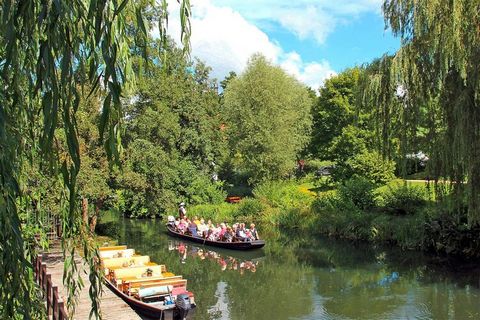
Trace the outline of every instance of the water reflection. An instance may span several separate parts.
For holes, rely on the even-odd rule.
[[[188,259],[211,260],[217,263],[221,271],[233,271],[238,272],[242,275],[246,272],[256,273],[259,263],[264,256],[260,256],[256,258],[249,259],[244,256],[242,257],[235,257],[219,253],[219,252],[207,247],[200,247],[186,242],[175,240],[168,240],[168,250],[177,252],[179,255],[181,263],[186,264]]]
[[[169,270],[188,279],[188,287],[195,293],[198,306],[195,319],[224,319],[228,320],[259,319],[413,319],[480,319],[480,269],[449,260],[434,259],[419,252],[405,252],[396,249],[339,241],[297,233],[291,234],[274,228],[261,230],[268,243],[264,249],[250,252],[240,252],[197,245],[184,241],[174,240],[166,234],[163,224],[159,221],[139,221],[124,219],[119,221],[120,229],[120,242],[126,244],[144,254],[150,255],[153,260],[166,265]],[[248,268],[244,265],[250,262],[254,264]]]

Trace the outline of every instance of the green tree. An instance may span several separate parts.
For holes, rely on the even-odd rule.
[[[264,180],[282,178],[289,174],[294,167],[296,156],[308,142],[311,122],[310,109],[312,103],[307,88],[288,75],[279,67],[274,66],[261,55],[254,55],[250,60],[244,73],[230,81],[224,93],[224,102],[226,131],[235,168],[246,173],[249,177],[250,182],[258,182]]]
[[[468,219],[470,224],[480,224],[480,136],[479,122],[480,116],[480,77],[478,76],[480,68],[480,34],[478,28],[480,24],[480,0],[436,1],[421,0],[417,1],[386,0],[383,6],[385,18],[395,34],[400,36],[403,45],[395,55],[387,72],[379,73],[384,75],[390,73],[390,83],[397,81],[407,89],[404,103],[405,107],[398,111],[403,126],[415,130],[418,126],[417,118],[423,108],[428,108],[427,114],[429,122],[427,135],[430,147],[428,152],[432,162],[431,175],[437,180],[441,177],[449,179],[456,199],[457,208],[463,210],[461,198],[467,197]],[[384,85],[376,88],[373,95],[380,96],[392,95],[391,86]],[[380,118],[384,124],[386,119]]]
[[[98,314],[98,295],[100,291],[100,276],[95,262],[97,255],[82,224],[77,201],[77,178],[81,165],[76,116],[80,100],[78,84],[86,82],[97,88],[101,82],[106,91],[100,124],[100,136],[105,138],[107,154],[110,158],[118,158],[121,127],[123,117],[120,98],[124,87],[132,76],[130,60],[132,39],[136,38],[140,42],[148,37],[149,26],[145,24],[142,14],[145,7],[153,7],[154,1],[139,2],[114,0],[92,1],[21,1],[5,0],[1,2],[0,17],[0,75],[2,82],[0,93],[0,241],[0,315],[1,319],[34,318],[41,317],[42,304],[37,301],[39,290],[34,284],[30,261],[32,252],[24,241],[23,229],[20,223],[18,203],[25,199],[23,180],[25,162],[39,151],[51,168],[61,172],[66,189],[68,207],[61,214],[64,230],[63,249],[66,255],[64,280],[69,290],[68,303],[71,310],[74,305],[73,297],[81,286],[75,278],[76,268],[73,261],[76,245],[82,245],[90,268],[90,294],[92,298],[92,314]],[[190,0],[183,0],[181,4],[182,41],[187,51],[190,32]],[[67,148],[65,153],[57,153],[55,141],[56,130],[59,126],[63,131]],[[161,38],[164,39],[167,14],[166,0],[162,0],[159,17]],[[88,74],[86,81],[80,81],[78,74]]]
[[[330,149],[335,138],[341,135],[343,128],[354,123],[358,117],[357,99],[358,85],[360,76],[363,70],[358,68],[348,69],[337,75],[325,81],[324,85],[320,90],[320,95],[316,102],[312,108],[312,117],[313,121],[312,128],[312,137],[309,150],[314,157],[326,160],[335,160],[327,150]]]
[[[169,42],[166,55],[168,64],[158,64],[159,57],[157,53],[151,52],[148,60],[149,66],[143,70],[139,68],[138,89],[126,109],[127,118],[126,123],[127,132],[124,137],[125,152],[123,171],[117,174],[115,180],[120,210],[133,217],[153,217],[176,208],[176,204],[181,201],[194,204],[223,201],[225,196],[221,188],[221,182],[212,181],[211,177],[216,169],[211,162],[221,163],[227,147],[219,129],[222,123],[219,96],[216,90],[216,81],[210,79],[210,68],[198,59],[193,63],[187,61],[173,42]]]
[[[93,212],[82,212],[83,220],[89,220],[90,229],[93,233],[100,212],[106,200],[114,194],[109,184],[110,178],[109,166],[105,149],[99,135],[98,128],[100,120],[100,110],[102,98],[102,91],[89,95],[84,91],[76,116],[77,120],[79,148],[82,165],[79,171],[77,180],[78,186],[78,193],[81,198],[86,199],[89,203],[93,204]]]

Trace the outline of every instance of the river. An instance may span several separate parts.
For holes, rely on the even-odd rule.
[[[241,252],[201,246],[169,237],[162,222],[158,220],[133,220],[121,218],[118,222],[120,228],[119,243],[134,248],[142,254],[150,256],[153,261],[167,266],[167,270],[188,279],[188,289],[193,292],[198,306],[194,319],[279,319],[480,319],[480,270],[447,260],[434,259],[417,252],[405,252],[396,249],[354,244],[306,235],[295,235],[274,231],[269,232],[263,231],[267,244],[264,249],[248,252]]]

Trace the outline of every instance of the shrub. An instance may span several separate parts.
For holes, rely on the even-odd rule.
[[[375,203],[374,184],[367,179],[363,177],[353,177],[345,182],[343,185],[340,185],[338,190],[339,196],[343,202],[351,202],[358,208],[362,210],[366,210],[374,207]]]
[[[222,188],[222,182],[213,182],[205,175],[198,174],[191,182],[191,184],[185,188],[186,192],[186,196],[191,204],[204,204],[208,203],[213,204],[218,204],[224,202],[227,194]]]
[[[192,217],[196,216],[200,218],[204,218],[206,220],[210,219],[215,222],[226,221],[231,221],[233,216],[233,212],[237,209],[237,204],[222,203],[217,205],[209,204],[198,205],[187,207],[187,216]]]
[[[423,246],[425,231],[425,215],[421,214],[408,216],[404,216],[400,217],[382,214],[379,214],[372,222],[370,240],[376,242],[386,242],[397,245],[404,249],[419,249]]]
[[[278,222],[277,220],[278,225],[282,227],[287,229],[306,228],[312,228],[316,225],[315,220],[316,220],[314,215],[312,215],[311,210],[303,208],[292,208],[287,210],[281,210],[278,215]]]
[[[349,179],[354,176],[360,176],[366,178],[372,183],[383,184],[393,179],[394,178],[395,162],[385,159],[376,151],[364,151],[347,160],[344,162],[337,163],[332,173],[332,178],[336,181],[344,181]]]
[[[311,195],[301,191],[301,190],[296,182],[288,181],[270,181],[258,185],[253,191],[254,196],[258,199],[272,207],[277,207],[285,209],[293,208],[301,206],[310,205],[314,198]]]
[[[450,212],[443,212],[427,222],[425,228],[426,238],[424,242],[424,246],[432,251],[449,255],[473,259],[480,259],[480,240],[478,235],[480,234],[480,225],[473,225],[471,226],[467,224],[466,214],[463,213],[457,214]]]
[[[424,189],[418,186],[411,186],[404,185],[396,187],[389,187],[386,193],[382,195],[383,199],[383,205],[387,212],[400,215],[407,215],[416,213],[421,208],[425,206],[427,202],[426,199],[426,193]]]
[[[235,211],[233,213],[233,217],[236,219],[245,217],[246,218],[259,218],[262,212],[265,208],[263,204],[257,199],[251,198],[246,198],[236,205],[237,207]]]

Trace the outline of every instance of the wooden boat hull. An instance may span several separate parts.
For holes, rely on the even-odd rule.
[[[161,320],[171,318],[166,315],[171,313],[174,319],[180,319],[179,311],[178,308],[166,309],[159,308],[143,302],[129,296],[125,294],[109,281],[105,278],[105,283],[112,291],[129,305],[133,309],[138,313],[145,316],[155,319]],[[196,306],[192,304],[192,309],[188,311],[187,319],[190,319],[194,313]]]
[[[173,236],[201,244],[206,245],[229,249],[236,250],[247,250],[258,249],[264,247],[266,241],[260,240],[241,242],[232,242],[212,241],[201,238],[191,236],[187,235],[181,234],[175,231],[171,226],[167,225],[166,227],[169,234]]]

